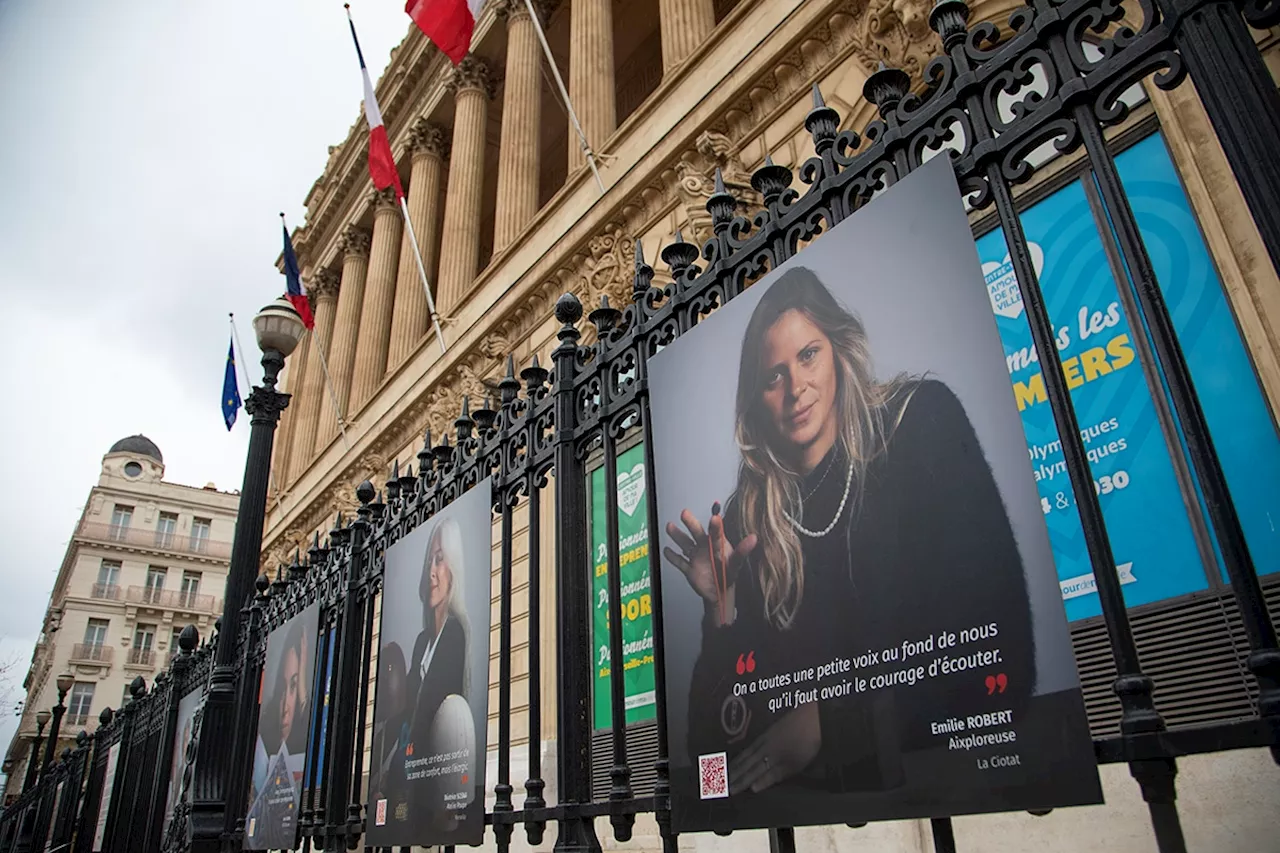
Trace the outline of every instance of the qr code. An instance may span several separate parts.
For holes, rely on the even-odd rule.
[[[386,824],[387,804],[387,800],[384,798],[378,800],[376,804],[376,809],[375,824],[378,826],[383,826]]]
[[[727,762],[726,753],[722,752],[699,756],[700,799],[725,798],[729,796],[727,776]]]

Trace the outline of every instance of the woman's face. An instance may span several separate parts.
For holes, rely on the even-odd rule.
[[[300,685],[301,663],[298,651],[290,648],[285,654],[282,662],[284,687],[280,700],[280,718],[282,737],[287,743],[290,736],[300,701]]]
[[[452,569],[445,556],[440,538],[437,538],[432,547],[429,573],[430,581],[429,606],[434,609],[447,602],[451,591],[452,579]]]
[[[837,372],[831,342],[824,332],[798,310],[789,310],[780,316],[766,332],[762,352],[762,402],[778,435],[802,451],[819,443],[824,454],[836,437],[835,403],[837,394]]]

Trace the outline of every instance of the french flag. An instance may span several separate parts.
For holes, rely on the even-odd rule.
[[[476,21],[485,0],[408,0],[404,9],[423,33],[433,43],[457,66],[468,52]]]
[[[403,199],[404,193],[376,96],[360,46],[348,4],[346,6],[351,32],[356,48],[363,79],[364,95],[364,107],[370,131],[368,161],[370,174],[375,187],[381,191],[390,187],[394,188],[397,200]]]
[[[299,314],[307,330],[314,329],[314,318],[310,307],[308,298],[303,291],[301,283],[301,274],[296,254],[287,228],[284,224],[284,214],[281,213],[283,236],[283,250],[284,268],[287,284],[286,298]]]

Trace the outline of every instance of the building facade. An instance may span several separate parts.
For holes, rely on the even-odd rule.
[[[517,372],[537,358],[545,367],[556,341],[551,305],[562,292],[571,291],[590,309],[605,295],[617,306],[629,301],[637,241],[650,262],[679,235],[698,244],[712,234],[707,206],[716,169],[746,212],[762,207],[750,175],[768,159],[798,171],[813,149],[805,123],[814,83],[848,128],[860,131],[877,116],[862,87],[880,62],[908,71],[916,85],[941,46],[928,25],[928,0],[565,0],[534,3],[605,185],[601,194],[550,77],[524,0],[493,0],[484,5],[467,60],[455,68],[412,27],[378,83],[378,93],[448,347],[442,355],[395,198],[370,190],[365,125],[359,117],[307,196],[307,223],[294,235],[317,322],[290,360],[287,390],[295,396],[277,435],[262,568],[270,573],[356,505],[355,486],[412,465],[426,433],[448,434],[465,398],[474,406],[493,394],[511,353]],[[1272,427],[1280,401],[1280,284],[1192,83],[1164,92],[1147,79],[1126,92],[1127,115],[1106,132],[1117,152],[1157,138],[1183,190],[1192,225],[1180,238],[1203,242],[1254,376],[1265,419]],[[1172,724],[1230,717],[1251,707],[1227,616],[1211,616],[1202,635],[1187,625],[1221,605],[1221,583],[1209,576],[1133,611],[1155,659],[1181,643],[1178,673],[1189,673],[1159,698]],[[1178,782],[1190,847],[1217,850],[1265,850],[1277,827],[1274,768],[1263,753],[1246,751],[1187,759]],[[957,820],[960,849],[1084,848],[1148,850],[1145,809],[1125,767],[1111,764],[1102,770],[1110,807],[1037,817],[1014,815]],[[1072,623],[1094,734],[1115,730],[1102,622],[1083,616]],[[514,614],[513,745],[541,740],[548,763],[555,750],[555,673],[543,669],[541,731],[528,731],[527,676],[518,667],[531,613]],[[801,837],[826,849],[930,850],[927,821],[806,831]],[[1026,203],[1049,198],[1080,174],[1081,154],[1058,155],[1050,147],[1036,154],[1039,171],[1018,189]],[[514,589],[521,596],[532,570],[541,573],[543,591],[556,588],[551,554],[533,568],[520,557],[530,531],[515,512]],[[769,849],[762,835],[681,839],[691,850]],[[1015,1],[973,2],[973,21],[990,21],[1006,30]],[[541,609],[543,660],[554,659],[554,596],[544,593]],[[1255,37],[1274,74],[1280,74],[1280,32],[1256,31]],[[634,849],[660,849],[651,824],[637,831]],[[1204,685],[1221,675],[1236,686],[1203,699]],[[990,212],[973,212],[975,238],[991,232]],[[543,541],[553,541],[554,513],[543,508]],[[1266,586],[1279,601],[1274,575]]]
[[[164,460],[157,445],[138,434],[116,442],[104,457],[98,483],[91,489],[56,579],[42,628],[23,686],[25,693],[21,721],[5,756],[10,768],[5,796],[20,793],[37,730],[36,715],[58,704],[57,678],[68,672],[75,680],[64,701],[65,710],[55,754],[73,743],[80,730],[94,731],[103,708],[118,709],[130,701],[129,684],[140,675],[149,685],[178,651],[177,636],[188,625],[195,625],[202,636],[209,636],[221,609],[239,494],[219,491],[212,484],[199,488],[164,481]]]

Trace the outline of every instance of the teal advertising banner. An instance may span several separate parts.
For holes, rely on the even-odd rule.
[[[625,701],[627,723],[653,719],[656,714],[649,558],[649,537],[645,497],[646,491],[643,445],[638,445],[619,454],[617,462],[618,480],[617,486],[620,576],[622,595]],[[605,481],[604,469],[601,465],[591,473],[589,483],[591,510],[592,585],[594,670],[593,687],[594,726],[598,729],[612,728],[611,689],[611,669],[608,625],[608,566]]]
[[[1206,571],[1193,534],[1190,514],[1203,512],[1198,496],[1184,497],[1133,340],[1143,333],[1126,314],[1081,181],[1077,180],[1020,215],[1056,332],[1056,344],[1072,396],[1128,605],[1134,606],[1205,589],[1220,566]],[[1162,138],[1156,133],[1117,157],[1118,167],[1178,334],[1259,573],[1280,569],[1280,537],[1274,526],[1280,515],[1280,443],[1216,273]],[[979,238],[977,245],[1023,423],[1068,618],[1074,620],[1100,615],[1100,607],[1080,520],[1021,299],[1001,230]],[[1185,453],[1180,441],[1173,444],[1173,453]]]

